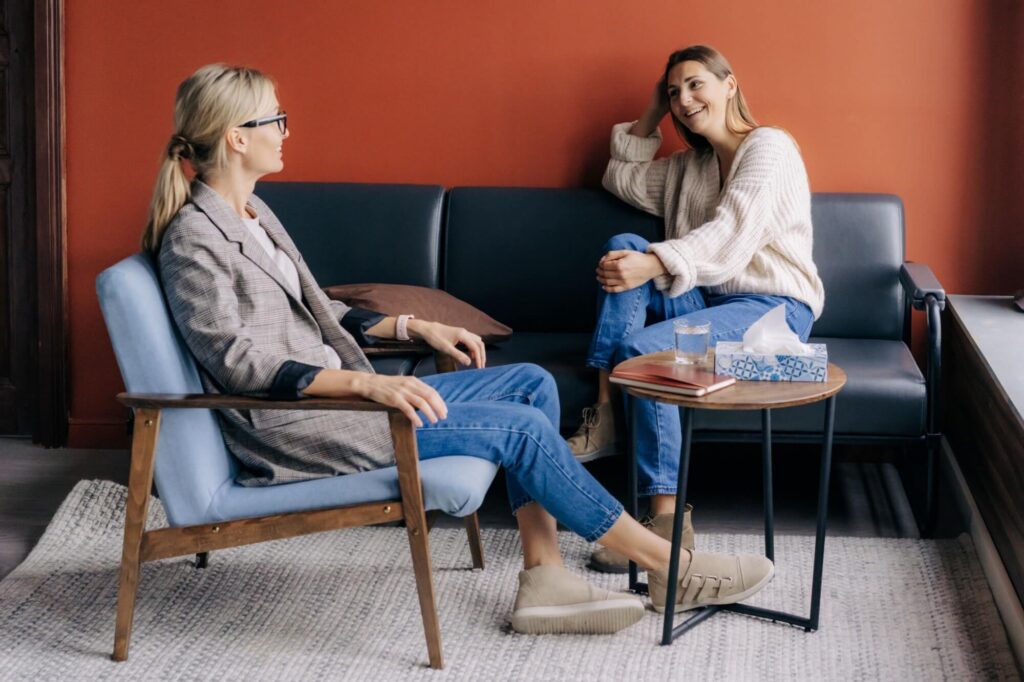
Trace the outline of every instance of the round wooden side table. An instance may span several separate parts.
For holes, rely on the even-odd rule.
[[[847,381],[845,371],[829,362],[827,382],[790,382],[738,381],[734,385],[701,397],[690,397],[677,394],[620,385],[621,389],[634,399],[630,411],[630,439],[634,431],[636,398],[679,406],[682,438],[672,542],[673,550],[670,565],[662,639],[662,645],[670,644],[677,637],[719,611],[726,610],[798,626],[810,632],[818,628],[835,408],[835,397]],[[817,523],[810,615],[806,617],[740,604],[704,607],[674,628],[674,609],[667,606],[675,603],[679,566],[679,554],[691,445],[693,409],[725,410],[760,410],[762,417],[762,451],[764,484],[765,556],[774,562],[774,516],[772,494],[771,410],[810,404],[825,400],[825,413],[818,494]],[[637,467],[635,447],[629,447],[629,484],[631,513],[638,518]],[[673,350],[636,357],[623,362],[615,368],[627,369],[634,365],[651,363],[674,364]],[[629,589],[643,593],[648,586],[638,581],[636,563],[629,562]]]

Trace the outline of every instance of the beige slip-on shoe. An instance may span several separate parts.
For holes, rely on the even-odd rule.
[[[680,570],[682,574],[677,583],[675,613],[705,606],[731,604],[745,600],[762,589],[774,576],[774,564],[765,557],[753,555],[732,555],[695,552],[683,549],[680,555]],[[650,598],[656,611],[664,613],[667,591],[668,569],[661,571],[648,570],[648,585]]]
[[[623,555],[604,547],[600,547],[592,553],[587,567],[595,571],[604,573],[623,574],[628,572],[628,558]],[[671,539],[674,514],[659,514],[655,515],[647,514],[640,522],[654,533],[667,540]],[[686,503],[684,513],[684,523],[682,531],[682,549],[694,550],[694,530],[692,524],[692,506]]]
[[[593,586],[561,566],[537,566],[519,573],[519,587],[511,620],[514,631],[526,634],[553,634],[557,633],[594,634],[612,634],[643,619],[645,609],[642,601],[633,595],[613,592]]]
[[[604,403],[596,403],[591,407],[583,408],[582,423],[574,435],[566,440],[578,462],[584,463],[617,454],[619,450],[616,441],[616,435],[613,412],[613,405],[609,402]]]

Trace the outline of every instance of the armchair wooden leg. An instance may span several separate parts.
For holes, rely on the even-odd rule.
[[[428,531],[418,467],[418,454],[414,431],[411,423],[402,413],[390,413],[389,418],[393,437],[402,502],[413,565],[430,664],[432,668],[439,669],[443,667],[443,662],[440,632],[435,600],[428,540]]]
[[[484,563],[478,516],[476,512],[464,518],[464,522],[467,533],[474,569],[484,569]]]
[[[160,411],[152,409],[138,409],[135,417],[132,446],[122,559],[120,570],[114,648],[111,658],[116,661],[127,660],[141,563],[140,552],[147,514],[150,489],[152,483],[156,444],[160,425]]]

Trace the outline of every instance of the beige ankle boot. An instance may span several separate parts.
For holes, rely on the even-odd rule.
[[[643,602],[630,594],[612,592],[593,586],[561,566],[538,566],[519,573],[519,587],[512,615],[512,626],[515,631],[526,634],[611,634],[642,620],[645,613]]]
[[[774,576],[774,564],[765,557],[753,555],[733,555],[693,552],[682,549],[680,557],[680,575],[677,582],[674,611],[679,612],[705,606],[733,604],[745,600],[762,589]],[[647,573],[649,593],[654,609],[658,612],[664,612],[666,605],[668,577],[668,570],[652,571]]]
[[[601,547],[592,553],[588,566],[592,570],[605,573],[626,573],[628,569],[628,558],[607,548]],[[641,523],[657,535],[667,540],[671,540],[674,514],[649,514],[641,519]],[[692,506],[686,503],[684,511],[684,520],[681,543],[683,549],[693,550],[695,545],[692,521]]]
[[[612,403],[597,403],[591,407],[584,408],[582,423],[576,433],[566,441],[577,460],[582,463],[617,454],[616,437]]]

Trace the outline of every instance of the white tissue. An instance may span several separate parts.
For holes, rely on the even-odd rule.
[[[743,337],[743,351],[752,354],[778,354],[795,355],[810,354],[814,351],[810,345],[802,343],[799,338],[790,328],[786,320],[785,311],[785,305],[781,304],[771,310],[751,325]]]

